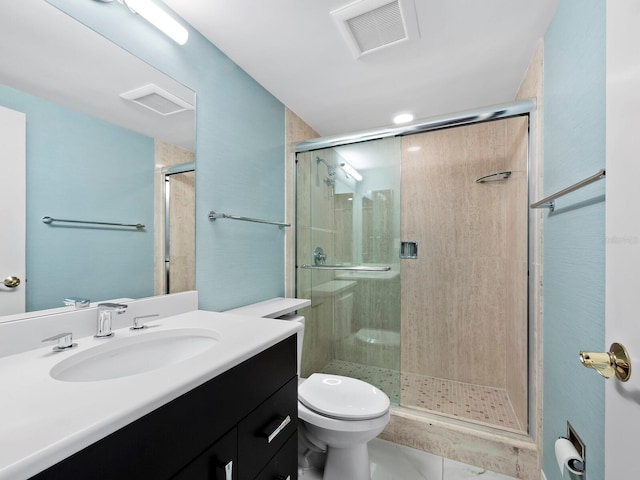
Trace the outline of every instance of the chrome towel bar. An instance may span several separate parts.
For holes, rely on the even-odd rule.
[[[531,208],[549,208],[552,213],[555,207],[554,200],[560,197],[576,190],[592,183],[606,177],[606,170],[603,169],[595,174],[572,185],[564,189],[546,197],[530,205]]]
[[[42,222],[46,224],[51,224],[54,222],[75,223],[82,224],[100,225],[109,226],[130,227],[134,227],[138,230],[141,230],[145,228],[145,225],[141,224],[128,224],[107,222],[85,221],[78,220],[60,219],[44,216]]]
[[[330,270],[353,271],[376,272],[382,272],[391,270],[391,266],[382,266],[378,267],[372,266],[353,266],[331,265],[312,265],[304,264],[299,267],[305,269]]]
[[[208,217],[210,221],[214,221],[221,218],[228,219],[244,221],[264,224],[275,225],[281,228],[292,226],[286,223],[269,221],[258,219],[240,216],[230,215],[223,213],[217,213],[213,211],[210,211]]]

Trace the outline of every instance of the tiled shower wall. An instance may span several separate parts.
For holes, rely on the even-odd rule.
[[[527,117],[509,119],[403,137],[402,182],[402,240],[417,241],[420,247],[418,259],[404,260],[402,266],[402,372],[506,389],[508,370],[516,368],[519,381],[510,383],[515,398],[522,400],[516,409],[521,424],[526,426],[527,407]],[[475,183],[478,178],[502,171],[512,171],[511,178],[487,183]],[[520,135],[511,139],[509,133]]]

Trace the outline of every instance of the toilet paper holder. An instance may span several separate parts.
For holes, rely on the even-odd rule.
[[[581,364],[588,368],[592,368],[605,378],[609,378],[615,375],[620,381],[625,382],[630,378],[631,372],[631,366],[629,354],[624,346],[619,343],[612,343],[609,352],[600,352],[580,351],[579,356]]]
[[[565,438],[571,442],[575,448],[582,460],[583,461],[573,460],[569,460],[569,466],[573,472],[583,477],[586,469],[586,448],[584,443],[581,439],[577,434],[571,424],[567,420],[567,434]]]

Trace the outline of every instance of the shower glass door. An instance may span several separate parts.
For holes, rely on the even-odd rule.
[[[399,401],[400,379],[400,271],[399,249],[400,225],[400,138],[389,138],[297,154],[297,235],[296,239],[297,271],[297,297],[311,299],[311,306],[300,312],[306,316],[305,337],[301,376],[306,377],[315,372],[331,373],[361,379],[381,388],[396,405]]]
[[[419,415],[425,413],[525,435],[529,429],[528,324],[529,259],[528,228],[528,183],[529,117],[514,117],[305,152],[297,154],[297,296],[311,299],[311,306],[303,311],[307,319],[301,376],[319,371],[363,379],[385,391],[393,402]]]

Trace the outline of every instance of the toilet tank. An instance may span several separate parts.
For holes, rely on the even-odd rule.
[[[311,301],[307,299],[302,299],[279,297],[233,309],[223,312],[232,314],[285,320],[298,322],[303,326],[297,333],[297,372],[300,376],[300,372],[304,335],[304,324],[305,320],[303,316],[297,314],[297,310],[311,305]]]

